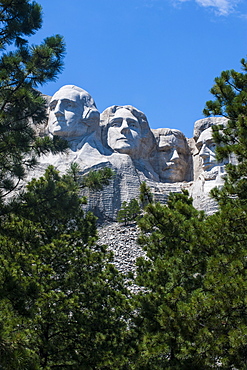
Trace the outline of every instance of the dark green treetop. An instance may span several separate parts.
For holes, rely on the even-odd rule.
[[[94,214],[84,213],[81,206],[85,200],[77,196],[80,188],[71,175],[66,174],[61,176],[53,167],[49,167],[44,176],[37,180],[33,179],[28,186],[26,191],[17,202],[14,214],[8,214],[2,222],[1,244],[0,284],[2,315],[0,320],[2,331],[0,345],[7,348],[2,357],[18,369],[23,369],[24,358],[30,368],[35,364],[35,369],[71,368],[75,369],[116,368],[127,361],[126,357],[128,332],[127,327],[130,310],[130,304],[127,299],[130,295],[123,278],[112,264],[112,255],[106,248],[96,244],[97,236]],[[16,357],[19,361],[20,367],[15,364]],[[7,359],[7,353],[12,354]]]
[[[136,281],[142,289],[136,298],[136,315],[134,329],[139,340],[139,351],[133,360],[135,369],[208,369],[215,368],[228,369],[232,368],[245,369],[247,359],[245,350],[247,343],[246,337],[247,323],[246,299],[247,291],[246,277],[247,265],[246,256],[247,226],[246,211],[241,207],[234,206],[230,203],[226,204],[223,209],[211,216],[207,217],[192,206],[192,200],[185,194],[171,194],[167,205],[151,204],[146,207],[146,212],[139,222],[142,233],[139,240],[147,254],[147,258],[139,258],[137,262],[137,276]]]
[[[139,224],[142,230],[140,242],[147,254],[147,258],[140,258],[137,263],[137,283],[144,289],[137,295],[136,306],[137,313],[135,330],[140,339],[139,351],[134,368],[139,369],[209,369],[213,368],[228,369],[246,369],[246,349],[247,315],[246,306],[247,286],[246,282],[247,228],[246,209],[247,179],[247,88],[246,61],[242,59],[243,73],[232,70],[222,72],[221,76],[215,79],[215,84],[211,91],[215,97],[215,101],[209,101],[204,112],[207,115],[223,115],[229,119],[226,127],[213,127],[215,142],[220,144],[217,148],[218,160],[234,156],[238,160],[227,165],[227,176],[223,189],[215,189],[211,192],[219,202],[219,211],[208,217],[194,208],[188,194],[170,194],[167,205],[149,204],[145,209],[145,213]]]
[[[135,198],[128,202],[128,204],[125,200],[122,205],[120,210],[118,211],[117,220],[119,222],[123,222],[125,226],[130,223],[137,220],[141,213],[141,210],[138,202]]]
[[[12,191],[18,184],[19,180],[24,178],[27,169],[36,164],[36,157],[49,151],[56,152],[66,149],[67,145],[65,141],[55,139],[37,137],[35,127],[46,119],[46,103],[37,89],[43,84],[56,78],[62,67],[62,62],[65,49],[62,37],[58,35],[46,38],[40,45],[29,45],[27,37],[33,34],[41,27],[42,21],[41,7],[37,3],[26,0],[1,0],[0,5],[0,20],[1,24],[0,39],[0,151],[0,195],[2,199],[7,193]],[[7,47],[11,45],[11,50]]]
[[[140,186],[140,193],[139,197],[142,208],[145,208],[146,205],[153,202],[153,196],[151,192],[149,187],[147,185],[145,181],[143,181]]]
[[[214,136],[215,143],[220,145],[216,149],[217,158],[221,161],[222,159],[227,158],[232,162],[236,159],[237,163],[229,163],[226,167],[228,176],[222,191],[214,190],[213,195],[223,204],[228,195],[236,196],[243,201],[246,199],[247,189],[246,175],[247,171],[247,72],[247,63],[245,59],[241,59],[241,63],[243,72],[238,72],[234,70],[223,71],[220,77],[215,78],[215,84],[210,91],[214,95],[215,99],[207,102],[204,111],[204,115],[221,115],[229,119],[226,127],[213,126]]]

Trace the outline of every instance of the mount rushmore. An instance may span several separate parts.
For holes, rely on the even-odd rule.
[[[138,197],[140,182],[145,181],[152,191],[155,200],[165,203],[169,192],[180,192],[186,188],[194,199],[194,206],[205,211],[209,214],[214,212],[217,206],[213,199],[209,198],[209,193],[212,188],[223,184],[226,163],[217,163],[215,156],[215,145],[212,138],[212,124],[226,124],[226,119],[221,117],[201,119],[195,122],[193,138],[187,139],[180,130],[166,128],[150,129],[147,118],[144,113],[130,105],[120,106],[114,105],[106,109],[100,114],[92,97],[88,92],[74,85],[64,85],[51,97],[46,96],[48,108],[48,121],[41,135],[60,136],[67,140],[69,145],[68,151],[64,154],[42,156],[36,170],[30,174],[29,178],[42,175],[46,167],[51,164],[63,173],[69,168],[71,163],[77,163],[80,167],[81,175],[91,170],[99,169],[108,166],[114,171],[114,175],[109,185],[99,192],[94,193],[87,190],[88,201],[87,208],[93,210],[100,220],[114,220],[122,203]]]

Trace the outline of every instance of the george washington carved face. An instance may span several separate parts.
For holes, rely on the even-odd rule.
[[[72,85],[66,85],[56,92],[51,99],[49,106],[49,110],[48,129],[51,134],[65,137],[83,137],[88,131],[91,124],[98,120],[99,124],[99,113],[93,100],[89,94],[84,90]]]

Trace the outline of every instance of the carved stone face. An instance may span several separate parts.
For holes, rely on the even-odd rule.
[[[49,132],[55,135],[66,137],[76,137],[83,136],[87,131],[88,126],[86,122],[82,119],[84,110],[84,104],[80,92],[71,88],[62,88],[54,94],[49,105],[50,111],[49,115],[48,126]]]
[[[130,154],[135,153],[139,150],[141,142],[141,128],[138,120],[129,110],[124,108],[119,108],[121,109],[117,109],[113,117],[111,117],[108,130],[107,139],[108,144],[114,151],[125,154]]]
[[[159,149],[158,155],[159,159],[160,177],[162,181],[171,182],[175,182],[184,181],[188,167],[188,149],[187,142],[182,138],[178,137],[173,134],[166,135],[159,135]]]
[[[216,146],[214,142],[213,141],[212,132],[212,128],[208,128],[201,133],[197,141],[196,146],[199,152],[199,157],[201,158],[203,171],[208,171],[212,170],[212,168],[220,164],[216,162],[215,150]]]

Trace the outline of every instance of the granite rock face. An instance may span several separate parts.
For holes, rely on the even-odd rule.
[[[230,159],[223,161],[225,162],[220,163],[216,161],[215,152],[215,143],[213,142],[212,131],[212,126],[216,124],[225,126],[227,122],[226,118],[216,117],[218,118],[208,118],[199,120],[195,122],[193,135],[194,143],[193,159],[194,169],[193,183],[190,189],[190,192],[194,200],[194,205],[197,209],[204,210],[207,214],[211,214],[215,212],[217,208],[217,204],[213,199],[209,197],[209,192],[215,187],[221,187],[224,182],[224,177],[226,174],[225,169],[225,165],[229,163]]]
[[[98,229],[98,235],[99,237],[98,244],[103,245],[107,245],[109,250],[114,251],[114,263],[118,270],[124,274],[135,271],[135,264],[136,258],[145,256],[145,253],[142,248],[138,245],[137,240],[139,233],[138,228],[135,223],[125,226],[115,222],[115,223],[106,224]]]
[[[73,85],[66,85],[56,92],[53,97],[47,97],[48,107],[48,122],[41,135],[56,135],[65,138],[68,142],[70,148],[66,154],[48,155],[40,158],[40,162],[35,171],[28,178],[41,176],[48,165],[52,164],[63,173],[68,169],[71,163],[77,163],[80,167],[82,175],[90,170],[100,169],[106,166],[112,168],[115,174],[109,185],[100,192],[91,193],[88,189],[85,194],[88,198],[87,209],[93,210],[101,221],[114,221],[122,203],[138,197],[141,182],[146,181],[154,195],[155,200],[165,203],[169,192],[179,192],[183,189],[188,189],[194,200],[194,205],[199,209],[204,209],[208,214],[215,211],[216,205],[209,196],[210,190],[216,186],[222,186],[225,173],[225,165],[227,161],[223,163],[217,163],[215,157],[215,146],[212,139],[212,124],[226,124],[226,118],[206,118],[195,122],[193,138],[187,139],[181,131],[167,128],[150,129],[147,118],[144,113],[129,105],[125,106],[111,106],[100,114],[93,99],[89,93],[82,89]]]

